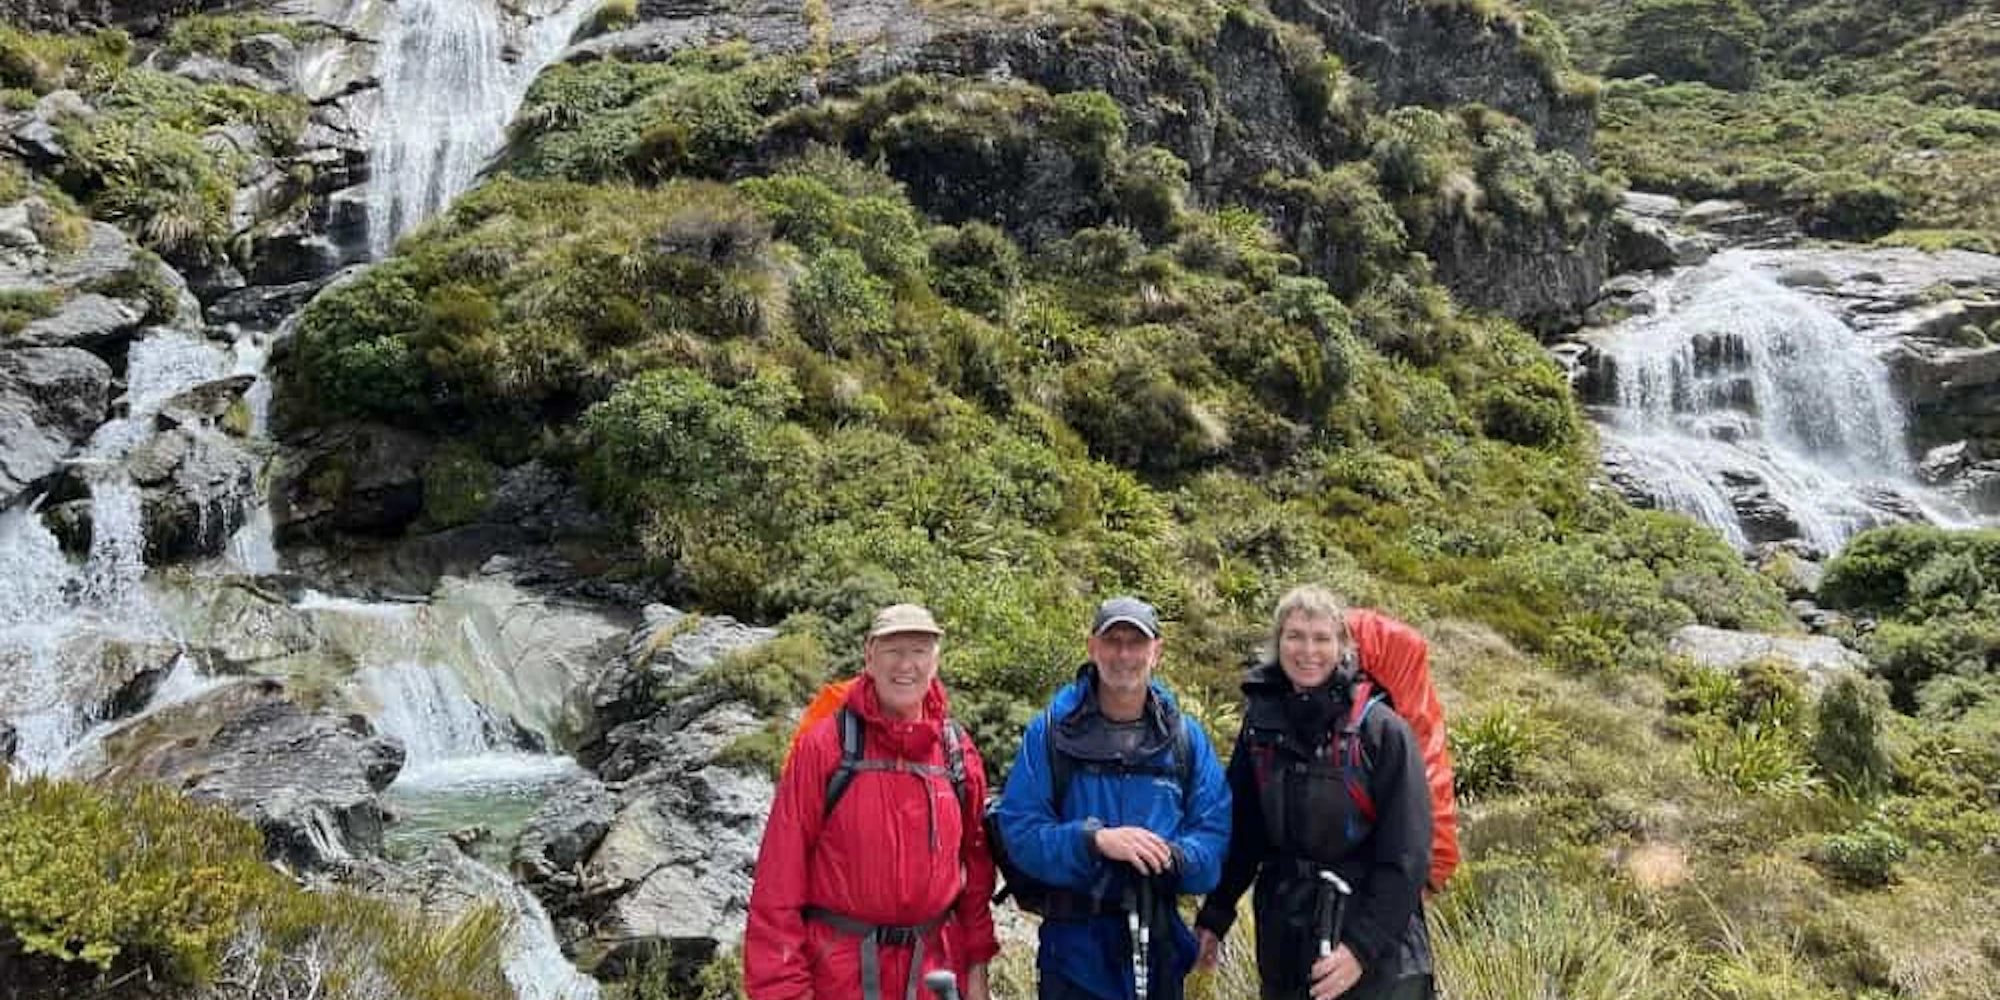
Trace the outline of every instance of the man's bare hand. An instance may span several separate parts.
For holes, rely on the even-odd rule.
[[[1332,955],[1317,959],[1311,970],[1310,1000],[1333,1000],[1354,987],[1361,977],[1364,971],[1360,962],[1347,945],[1342,944],[1337,947]]]
[[[1129,863],[1146,875],[1162,874],[1173,865],[1172,848],[1161,838],[1146,828],[1129,826],[1098,830],[1094,835],[1094,843],[1099,854],[1108,859]]]

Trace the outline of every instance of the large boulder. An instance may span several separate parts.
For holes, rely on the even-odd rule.
[[[1686,657],[1701,667],[1721,671],[1731,671],[1742,664],[1765,659],[1775,659],[1796,667],[1804,673],[1812,690],[1821,692],[1840,675],[1866,669],[1866,658],[1827,636],[1779,636],[1692,625],[1677,630],[1669,643],[1670,652]]]
[[[766,722],[741,704],[731,702],[700,713],[676,731],[655,733],[659,765],[627,783],[615,819],[581,873],[584,896],[605,901],[593,935],[608,974],[624,971],[633,957],[665,951],[711,953],[741,937],[755,861],[775,787],[767,773],[748,773],[718,764],[716,758],[738,739],[761,730]]]
[[[103,740],[104,763],[92,777],[103,780],[152,780],[174,785],[196,799],[219,802],[256,824],[265,837],[268,854],[295,869],[308,869],[361,854],[380,854],[385,816],[377,794],[402,770],[405,749],[392,738],[376,734],[365,717],[310,710],[292,701],[278,681],[240,681],[157,711]]]
[[[258,460],[239,441],[211,429],[175,427],[156,435],[127,458],[132,477],[143,489],[148,559],[154,563],[220,554],[232,536],[244,523],[253,500]]]
[[[656,604],[630,635],[625,653],[601,677],[594,700],[600,714],[580,755],[615,784],[615,808],[605,818],[606,797],[586,788],[544,807],[516,854],[516,864],[562,923],[575,949],[594,956],[600,975],[622,976],[641,958],[666,953],[687,961],[701,962],[741,936],[754,862],[774,788],[770,775],[722,763],[725,750],[768,725],[754,710],[700,679],[722,655],[772,638],[774,630],[748,627],[727,618],[699,618]],[[659,696],[686,692],[663,703]]]
[[[614,781],[626,779],[656,764],[659,747],[651,734],[676,732],[695,716],[722,703],[722,692],[702,692],[661,708],[661,692],[685,687],[723,656],[776,638],[775,629],[745,625],[727,616],[699,616],[657,603],[644,608],[642,623],[631,632],[624,653],[612,667],[602,671],[593,690],[591,723],[577,749],[578,760]]]
[[[340,535],[391,537],[399,535],[420,517],[424,504],[423,471],[437,445],[431,438],[413,431],[373,424],[350,424],[317,429],[292,441],[298,449],[282,470],[273,489],[275,526],[281,541],[286,543],[324,541]]]
[[[80,348],[60,347],[0,350],[0,508],[12,503],[25,488],[50,476],[106,420],[112,371],[105,362]]]

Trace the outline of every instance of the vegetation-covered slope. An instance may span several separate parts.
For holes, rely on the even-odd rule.
[[[427,525],[478,519],[501,467],[540,457],[580,478],[614,521],[614,538],[570,539],[623,574],[661,578],[686,606],[784,623],[790,635],[735,684],[775,707],[855,664],[860,626],[874,605],[906,597],[931,603],[950,630],[945,666],[959,712],[991,758],[1006,760],[1023,720],[1078,660],[1088,607],[1116,589],[1147,594],[1173,619],[1166,674],[1217,729],[1229,728],[1236,673],[1278,592],[1312,579],[1425,624],[1453,710],[1470,862],[1437,907],[1442,972],[1455,996],[1987,997],[2000,982],[1997,800],[1990,633],[1982,660],[1951,635],[1901,641],[1887,624],[1871,639],[1885,668],[1922,654],[1893,714],[1862,684],[1812,706],[1795,679],[1768,665],[1717,677],[1669,658],[1664,639],[1681,624],[1784,629],[1783,601],[1714,536],[1683,518],[1633,509],[1596,481],[1594,443],[1555,364],[1514,324],[1457,306],[1422,252],[1444,243],[1491,251],[1577,239],[1608,206],[1610,188],[1525,123],[1486,106],[1390,107],[1326,43],[1260,7],[1132,0],[1065,8],[1053,34],[1186,90],[1152,101],[1036,77],[930,72],[864,78],[831,46],[777,59],[726,46],[647,65],[608,59],[551,70],[529,96],[498,177],[403,243],[395,257],[313,303],[282,361],[284,418],[294,429],[358,420],[427,428],[454,442],[427,467]],[[1910,545],[1835,574],[1863,606],[1894,584],[1984,609],[1993,583],[1977,556]],[[1253,172],[1199,157],[1185,124],[1237,63],[1265,68],[1261,128],[1217,128]],[[1549,35],[1488,4],[1438,3],[1426,23],[1534,44],[1543,68],[1515,84],[1584,94]],[[1209,996],[1253,996],[1243,958],[1195,987]],[[165,910],[124,934],[141,944],[188,922]],[[746,764],[767,763],[780,727],[739,747]],[[331,467],[309,485],[337,494],[345,478]]]
[[[1728,196],[1793,210],[1814,234],[1993,250],[2000,230],[2000,24],[1991,5],[1960,0],[1883,4],[1846,0],[1610,0],[1540,0],[1534,5],[1559,19],[1580,62],[1606,76],[1599,136],[1600,159],[1636,187],[1697,197]]]

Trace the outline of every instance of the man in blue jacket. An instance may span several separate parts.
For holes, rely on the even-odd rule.
[[[1152,675],[1163,645],[1156,610],[1133,597],[1105,601],[1097,611],[1087,643],[1089,661],[1027,729],[997,810],[998,829],[1015,866],[1051,888],[1043,905],[1038,962],[1040,1000],[1179,1000],[1197,948],[1175,905],[1176,895],[1202,895],[1216,887],[1229,834],[1230,792],[1217,756],[1198,722],[1181,714],[1172,695]],[[1141,975],[1140,942],[1149,941]]]

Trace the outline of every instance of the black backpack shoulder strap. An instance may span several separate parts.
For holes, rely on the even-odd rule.
[[[823,819],[830,814],[853,780],[864,755],[865,727],[860,715],[843,706],[835,715],[841,750],[840,762],[828,781],[822,815]]]
[[[1055,737],[1056,720],[1051,711],[1045,713],[1044,744],[1050,772],[1051,801],[1053,810],[1058,820],[1062,819],[1062,811],[1074,769],[1074,759],[1058,749]]]
[[[1177,724],[1173,748],[1173,753],[1180,784],[1184,794],[1192,792],[1194,776],[1194,754],[1192,749],[1189,725],[1185,714],[1176,713]]]

